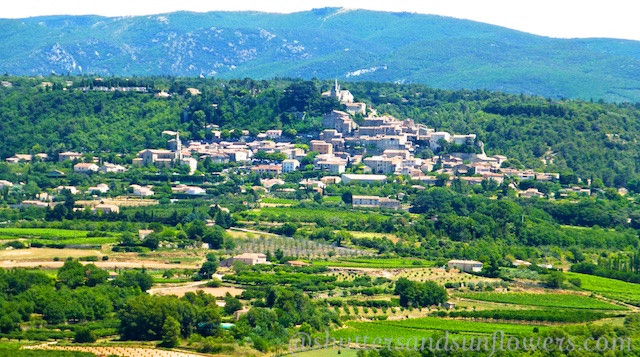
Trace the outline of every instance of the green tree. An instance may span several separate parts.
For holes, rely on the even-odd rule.
[[[185,230],[189,239],[202,239],[203,236],[207,228],[205,223],[201,220],[194,220],[188,224]]]
[[[216,225],[216,226],[206,228],[203,235],[202,240],[204,243],[208,243],[210,249],[220,249],[223,245],[228,235],[225,230],[221,227]]]
[[[212,275],[215,274],[216,271],[219,266],[219,264],[218,260],[214,255],[210,253],[211,254],[207,254],[207,259],[200,268],[199,273],[202,277],[207,279],[211,279]]]
[[[351,191],[345,191],[342,195],[341,197],[343,202],[347,205],[351,205],[353,201],[353,195]]]
[[[243,306],[239,299],[236,299],[238,298],[232,296],[228,291],[225,295],[224,300],[225,302],[224,311],[226,315],[231,315],[236,311],[241,310]]]
[[[563,283],[566,279],[565,275],[561,272],[557,271],[554,271],[546,276],[545,279],[545,283],[548,287],[553,288],[561,288]]]
[[[153,279],[150,275],[145,272],[137,271],[125,271],[117,276],[113,281],[113,285],[123,288],[130,287],[138,287],[142,292],[146,291],[152,287],[153,283]]]
[[[161,331],[162,345],[169,348],[174,347],[178,345],[180,340],[180,333],[181,331],[180,324],[173,316],[168,316],[165,320]]]

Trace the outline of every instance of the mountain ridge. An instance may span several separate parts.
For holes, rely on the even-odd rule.
[[[60,15],[17,19],[0,19],[0,28],[6,36],[0,47],[0,71],[20,75],[44,75],[54,73],[109,75],[160,75],[266,79],[277,77],[292,77],[410,83],[420,83],[446,89],[485,89],[516,93],[535,94],[555,98],[602,99],[615,102],[640,100],[640,41],[601,38],[579,39],[562,39],[540,36],[483,23],[435,15],[324,8],[288,14],[220,11],[201,13],[184,11],[154,15],[117,17]]]

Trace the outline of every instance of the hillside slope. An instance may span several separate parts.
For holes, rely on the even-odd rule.
[[[290,14],[247,12],[174,13],[150,16],[110,18],[95,16],[55,16],[20,19],[0,19],[3,40],[0,44],[0,72],[27,75],[58,73],[114,75],[164,75],[267,79],[277,77],[291,77],[417,83],[448,89],[486,89],[559,98],[603,99],[609,101],[640,101],[640,42],[610,39],[556,39],[538,36],[476,22],[431,15],[326,8]]]

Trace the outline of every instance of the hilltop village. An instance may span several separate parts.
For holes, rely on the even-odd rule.
[[[284,183],[280,175],[295,172],[316,172],[316,178],[304,177],[299,183],[301,188],[323,194],[325,186],[340,183],[384,183],[397,177],[404,177],[424,186],[449,185],[456,179],[471,185],[478,185],[489,181],[499,185],[509,178],[510,186],[522,197],[546,197],[544,193],[533,187],[519,190],[516,181],[531,180],[542,182],[557,182],[559,173],[547,173],[510,167],[506,155],[485,155],[484,144],[476,139],[476,134],[438,131],[408,119],[401,120],[389,115],[379,115],[363,103],[354,102],[354,96],[347,90],[341,89],[337,81],[328,91],[321,94],[327,97],[334,97],[346,107],[345,111],[334,110],[322,116],[322,130],[316,137],[300,134],[296,144],[281,130],[267,130],[254,136],[247,130],[235,135],[233,140],[214,125],[206,126],[214,140],[182,142],[179,132],[170,130],[163,131],[162,135],[168,138],[166,148],[148,148],[140,151],[129,165],[115,164],[99,160],[89,154],[80,152],[60,152],[55,158],[43,153],[33,155],[18,153],[6,159],[6,163],[17,164],[38,160],[64,162],[72,161],[72,173],[89,175],[126,172],[128,167],[183,168],[183,173],[193,175],[198,171],[198,164],[207,161],[214,164],[236,163],[235,170],[256,173],[261,177],[261,185],[267,191]],[[55,196],[63,190],[68,190],[73,194],[90,194],[107,195],[110,187],[105,181],[83,190],[79,187],[64,185],[19,202],[20,206],[34,205],[44,207],[56,205]],[[402,207],[397,197],[355,196],[352,204],[356,206],[398,209]],[[174,193],[190,195],[206,195],[206,190],[196,185],[178,184],[171,188]],[[132,197],[150,198],[154,196],[153,187],[132,183],[128,189]],[[579,187],[567,187],[562,190],[564,196],[569,192],[591,194],[591,190]],[[1,180],[0,187],[18,188],[24,183]],[[119,207],[112,205],[97,205],[97,209],[107,212],[118,211]],[[61,178],[67,174],[60,170],[52,170],[47,176]],[[108,91],[107,86],[81,90]],[[156,94],[156,98],[168,98],[170,94],[163,92]],[[198,89],[188,88],[191,95],[199,95]],[[90,204],[95,211],[96,204]]]

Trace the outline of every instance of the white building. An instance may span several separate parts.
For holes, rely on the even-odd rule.
[[[0,189],[1,189],[5,187],[13,187],[13,183],[9,181],[5,180],[0,180]]]
[[[357,196],[353,195],[352,198],[352,203],[353,207],[369,207],[382,208],[399,209],[401,206],[399,201],[394,199],[390,199],[386,197],[370,196]]]
[[[282,162],[282,171],[283,173],[287,173],[292,172],[296,170],[300,167],[300,163],[298,160],[294,159],[288,159],[283,161]]]
[[[451,260],[447,262],[448,269],[457,269],[461,271],[470,272],[480,272],[483,267],[483,263],[478,261],[470,260]]]
[[[82,154],[81,153],[73,152],[64,152],[58,154],[58,161],[61,162],[68,160],[74,160],[82,158]]]
[[[435,151],[436,150],[440,148],[439,140],[443,140],[449,142],[451,141],[451,137],[450,133],[446,132],[435,132],[430,134],[429,143],[431,149]]]
[[[180,184],[172,188],[172,192],[177,193],[181,193],[189,195],[202,195],[206,194],[206,190],[200,187],[194,186],[189,186],[182,184]]]
[[[347,112],[352,115],[360,114],[364,115],[366,112],[366,104],[357,102],[355,103],[347,103],[345,104],[346,108],[346,112]]]
[[[100,171],[103,173],[122,173],[126,172],[127,169],[123,166],[117,164],[105,163],[100,167]]]
[[[231,267],[234,262],[240,262],[249,265],[263,264],[267,264],[266,255],[261,253],[245,253],[220,261],[220,267]]]
[[[79,173],[94,173],[99,171],[100,167],[94,163],[77,163],[74,167],[74,172]]]
[[[109,187],[107,184],[101,183],[97,185],[92,187],[89,187],[87,191],[90,193],[101,193],[103,194],[109,191]]]
[[[342,174],[341,177],[343,182],[347,184],[351,182],[366,183],[385,183],[387,179],[386,175],[364,174]]]
[[[78,189],[74,186],[58,186],[56,189],[58,193],[59,193],[64,190],[69,190],[72,195],[75,195],[79,193]]]
[[[141,186],[134,184],[130,185],[133,191],[133,195],[143,197],[153,196],[155,194],[152,189],[152,186]]]
[[[366,158],[363,161],[365,165],[371,169],[373,173],[378,174],[390,174],[395,172],[397,167],[402,163],[402,157],[388,157],[384,155],[382,156],[374,156]]]
[[[267,130],[266,132],[266,136],[272,139],[280,138],[282,135],[282,130]]]
[[[455,144],[457,145],[472,144],[474,143],[476,138],[476,134],[469,134],[465,135],[454,135],[451,137],[451,141]]]

